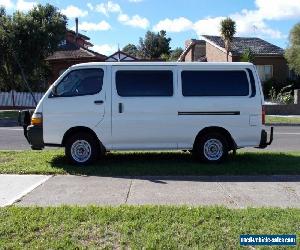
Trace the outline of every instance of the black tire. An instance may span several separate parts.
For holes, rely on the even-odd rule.
[[[73,134],[68,138],[67,139],[65,145],[65,154],[70,162],[73,164],[83,166],[89,165],[96,161],[97,158],[100,154],[100,145],[98,139],[93,136],[92,134],[84,132],[77,132],[79,133]]]
[[[212,163],[219,163],[223,161],[227,158],[229,149],[228,144],[226,137],[221,134],[216,132],[215,133],[211,133],[203,134],[197,138],[193,149],[193,153],[195,157],[195,158],[205,162]]]

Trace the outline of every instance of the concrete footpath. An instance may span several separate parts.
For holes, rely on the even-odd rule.
[[[294,176],[217,176],[209,177],[205,176],[195,177],[110,177],[88,176],[70,176],[72,175],[61,176],[10,175],[0,175],[0,206],[13,204],[21,206],[55,206],[64,204],[81,205],[91,205],[149,204],[196,205],[223,205],[231,208],[258,207],[266,206],[279,207],[295,207],[300,208],[300,175]]]

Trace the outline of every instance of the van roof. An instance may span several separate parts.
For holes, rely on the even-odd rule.
[[[193,66],[200,65],[205,66],[203,65],[212,66],[227,66],[231,65],[232,66],[243,66],[248,67],[253,65],[252,63],[244,62],[91,62],[87,63],[83,63],[74,65],[69,68],[77,67],[81,67],[100,66],[111,66],[109,65],[116,66],[121,66],[119,65],[128,66]]]

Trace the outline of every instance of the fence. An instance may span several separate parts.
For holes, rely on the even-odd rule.
[[[9,92],[0,92],[0,108],[7,108],[30,107],[34,107],[36,106],[32,97],[30,93],[28,92],[21,92],[11,91]],[[41,99],[44,94],[45,93],[38,92],[34,92],[33,94],[37,102]]]

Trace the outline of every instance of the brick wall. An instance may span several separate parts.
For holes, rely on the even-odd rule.
[[[286,105],[265,105],[266,114],[269,115],[300,115],[300,104],[290,104]]]
[[[194,50],[193,60],[195,61],[199,61],[202,58],[206,56],[206,45],[205,43],[203,44],[196,44]]]
[[[204,57],[206,53],[205,48],[206,46],[206,42],[202,40],[186,40],[185,43],[185,48],[186,48],[193,42],[195,43],[185,56],[185,62],[199,61],[200,58]]]
[[[185,59],[186,62],[192,62],[193,60],[193,49],[190,49],[192,50],[188,50],[190,51],[186,54]]]
[[[214,46],[209,43],[206,42],[206,57],[208,62],[226,62],[226,53],[223,51]],[[229,54],[229,62],[231,62],[233,61],[231,56]]]

